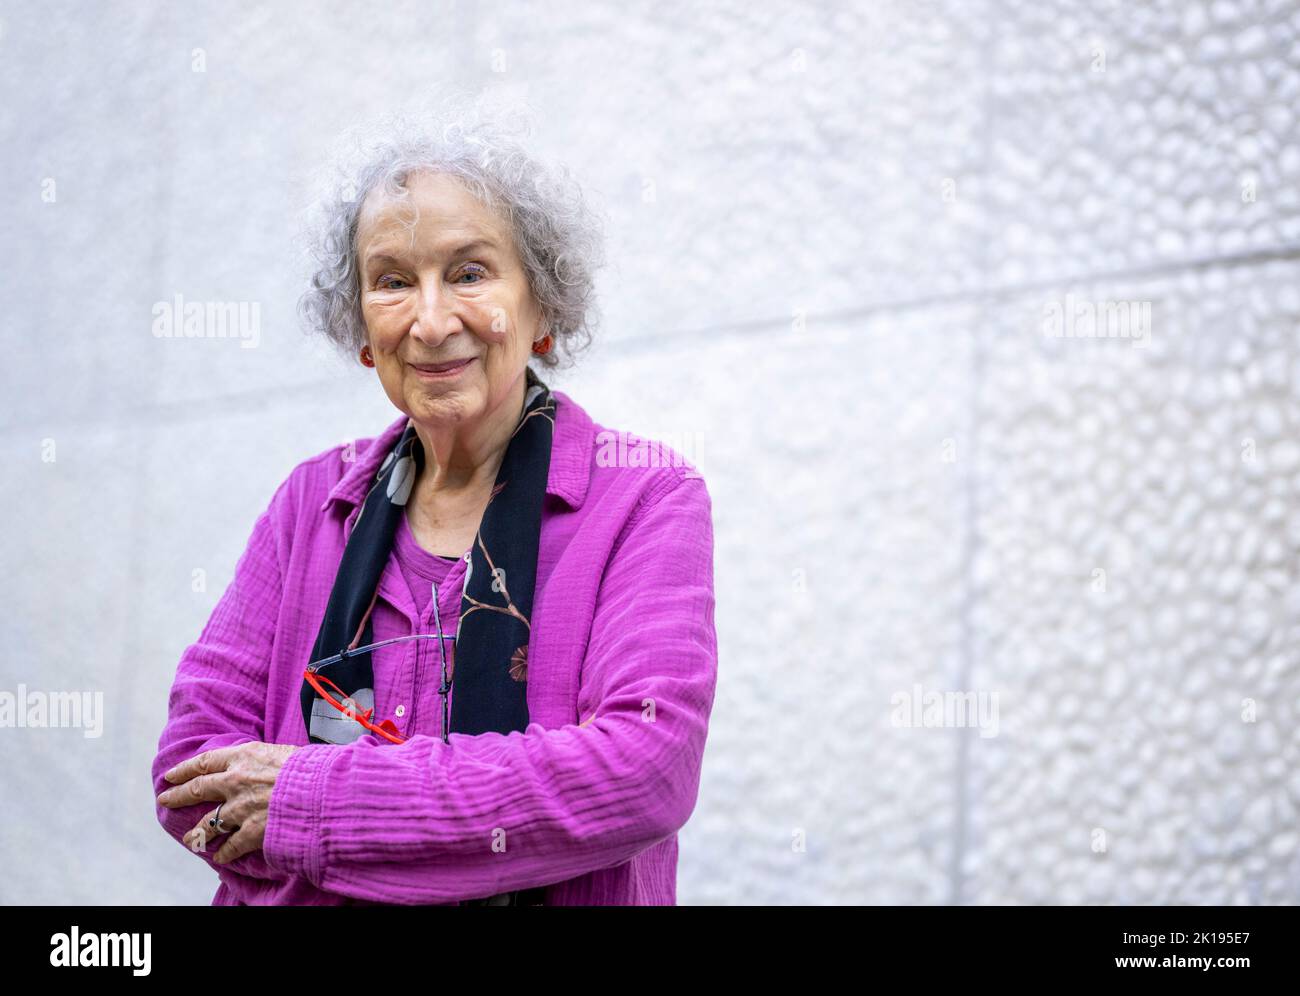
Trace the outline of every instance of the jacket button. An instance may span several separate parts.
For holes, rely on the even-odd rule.
[[[400,718],[400,717],[404,716],[405,710],[404,705],[398,705],[395,710],[395,715]]]

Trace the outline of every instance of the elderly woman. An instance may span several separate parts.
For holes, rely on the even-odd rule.
[[[180,659],[152,772],[163,828],[214,867],[220,880],[213,904],[674,904],[678,831],[694,809],[716,678],[711,505],[705,482],[681,457],[609,460],[610,452],[637,453],[534,372],[589,331],[598,228],[573,186],[488,124],[385,142],[341,189],[319,243],[321,266],[302,305],[320,329],[372,371],[400,416],[375,437],[326,450],[299,463],[275,491],[202,635]]]

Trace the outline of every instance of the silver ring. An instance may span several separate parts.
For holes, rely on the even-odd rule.
[[[220,816],[220,807],[225,803],[219,803],[216,811],[213,817],[209,819],[209,825],[215,829],[220,833],[226,833],[231,832],[231,828],[224,826],[224,822]]]

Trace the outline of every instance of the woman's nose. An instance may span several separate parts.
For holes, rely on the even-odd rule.
[[[412,327],[412,333],[425,340],[436,344],[448,335],[465,329],[460,317],[455,296],[446,289],[436,285],[431,286],[426,284],[420,290],[415,321]]]

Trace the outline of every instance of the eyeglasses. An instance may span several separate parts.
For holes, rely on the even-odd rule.
[[[304,678],[328,704],[342,712],[368,730],[396,744],[403,744],[407,739],[400,734],[391,719],[386,719],[377,725],[373,721],[374,708],[359,710],[356,702],[335,683],[319,672],[324,669],[350,658],[390,645],[417,639],[454,640],[454,636],[431,634],[412,634],[381,641],[353,649],[345,649],[336,654],[309,664],[304,672]],[[448,742],[448,693],[451,687],[446,678],[446,658],[440,643],[440,654],[442,666],[442,679],[439,689],[439,694],[442,700],[442,740]],[[325,684],[335,690],[343,700],[336,700],[326,689]]]

